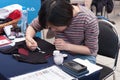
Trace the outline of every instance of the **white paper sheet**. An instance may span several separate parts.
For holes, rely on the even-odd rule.
[[[58,67],[54,65],[54,66],[49,67],[44,69],[33,72],[18,76],[10,78],[10,80],[71,80],[75,78],[69,75],[63,71]]]

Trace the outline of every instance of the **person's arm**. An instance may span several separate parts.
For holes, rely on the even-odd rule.
[[[38,45],[37,46],[37,42],[32,38],[35,36],[36,30],[37,32],[40,28],[39,21],[38,23],[38,18],[37,18],[35,19],[34,19],[30,25],[30,26],[27,27],[26,32],[26,43],[27,47],[31,50],[35,50]]]
[[[74,53],[78,53],[88,55],[92,54],[90,53],[90,49],[86,46],[81,45],[77,45],[65,42],[64,40],[59,38],[60,39],[55,39],[55,42],[54,43],[56,47],[56,49],[60,50],[64,50],[69,51]]]
[[[32,26],[28,26],[26,30],[26,37],[32,37],[33,38],[34,37],[36,32],[35,31]]]
[[[37,46],[37,43],[33,38],[35,34],[35,30],[30,26],[29,26],[26,31],[26,43],[27,47],[31,50],[35,50]]]

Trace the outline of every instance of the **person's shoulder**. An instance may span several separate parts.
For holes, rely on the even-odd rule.
[[[37,22],[39,21],[38,18],[39,17],[36,17],[32,20],[34,21],[38,21]]]
[[[96,17],[94,13],[88,8],[84,6],[79,6],[81,11],[82,13],[83,11],[83,14],[88,16],[95,17]]]

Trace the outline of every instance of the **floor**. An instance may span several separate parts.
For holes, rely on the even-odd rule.
[[[113,12],[108,15],[108,18],[116,23],[115,26],[116,24],[116,28],[119,35],[120,36],[120,0],[119,2],[115,2],[115,6]],[[101,56],[97,56],[97,61],[100,62],[101,62],[101,58],[103,62],[101,63],[106,64],[109,66],[112,66],[110,65],[114,62],[112,60],[108,58],[106,61],[105,57]],[[119,53],[118,63],[117,64],[117,68],[115,72],[116,80],[120,80],[120,55]],[[112,76],[107,79],[108,80],[113,80],[113,77]],[[119,37],[119,38],[120,38],[120,37]]]

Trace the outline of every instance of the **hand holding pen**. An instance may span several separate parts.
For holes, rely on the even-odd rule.
[[[36,46],[38,46],[36,41],[32,38],[30,37],[26,37],[26,44],[29,49],[33,51],[38,47]]]
[[[40,53],[44,54],[45,52],[40,49],[42,48],[38,47],[36,48],[38,49]]]
[[[40,49],[42,48],[39,48],[36,41],[32,38],[26,38],[26,44],[30,50],[35,51],[33,50],[38,49],[39,52],[44,54],[45,52]]]

